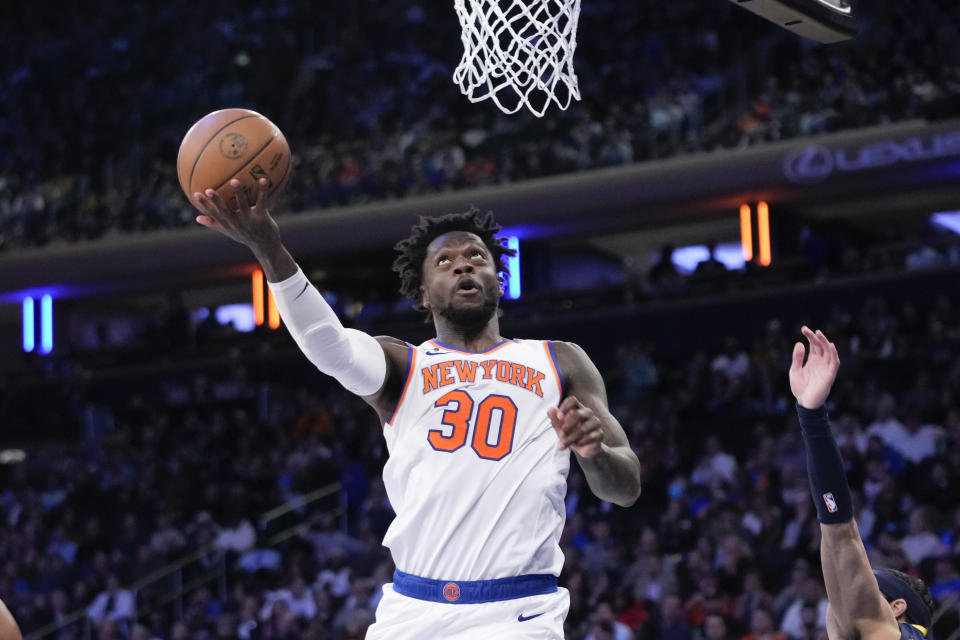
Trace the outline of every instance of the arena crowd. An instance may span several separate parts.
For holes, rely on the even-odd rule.
[[[527,115],[505,116],[489,104],[471,105],[450,81],[461,50],[458,25],[448,4],[397,0],[323,3],[283,0],[266,7],[246,3],[169,1],[159,11],[101,1],[71,5],[53,15],[31,2],[14,6],[0,50],[0,250],[13,250],[193,224],[194,213],[179,190],[174,167],[180,139],[193,122],[216,108],[243,106],[263,112],[283,129],[294,150],[296,170],[282,210],[296,212],[526,179],[916,118],[938,118],[956,115],[960,90],[960,58],[955,46],[960,9],[948,0],[926,0],[908,5],[864,7],[864,33],[849,44],[815,47],[718,0],[708,11],[696,0],[633,2],[598,0],[583,3],[576,63],[584,100],[565,112],[553,110],[543,120]]]

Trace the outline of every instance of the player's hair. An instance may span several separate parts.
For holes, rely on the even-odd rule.
[[[933,600],[928,587],[924,581],[901,571],[889,568],[883,568],[882,571],[895,576],[905,583],[910,589],[918,595],[931,614],[936,610],[936,606]]]
[[[473,233],[479,237],[490,252],[500,274],[509,274],[505,258],[515,255],[515,251],[504,246],[505,239],[496,237],[502,227],[494,221],[492,212],[483,213],[472,205],[466,212],[433,217],[421,216],[418,224],[413,226],[409,237],[397,243],[394,248],[398,255],[393,264],[393,270],[399,274],[401,281],[400,291],[420,310],[425,310],[421,303],[422,299],[420,289],[422,283],[423,263],[426,257],[427,248],[432,241],[443,234],[458,231]]]

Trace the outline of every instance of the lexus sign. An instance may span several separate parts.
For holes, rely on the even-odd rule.
[[[837,148],[816,144],[789,153],[784,159],[783,168],[785,178],[797,184],[812,184],[824,181],[835,174],[850,173],[901,164],[910,164],[954,156],[960,156],[960,130],[945,133],[895,140],[872,142],[856,148]]]

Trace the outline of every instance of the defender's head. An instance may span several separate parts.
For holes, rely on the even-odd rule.
[[[935,606],[927,585],[921,580],[902,572],[892,569],[878,569],[873,572],[877,580],[881,593],[890,605],[898,621],[922,626],[926,628],[930,627],[933,613]]]
[[[401,276],[401,292],[432,317],[442,316],[458,327],[468,330],[477,330],[483,327],[496,312],[502,289],[501,275],[508,272],[504,258],[514,255],[514,251],[503,246],[503,240],[495,236],[500,230],[490,212],[484,214],[472,206],[467,212],[430,218],[424,217],[412,228],[410,237],[394,245],[398,255],[392,268]]]

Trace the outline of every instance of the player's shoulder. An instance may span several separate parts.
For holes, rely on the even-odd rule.
[[[373,337],[381,346],[386,347],[408,349],[411,345],[405,341],[399,339],[391,336],[381,335]]]
[[[405,369],[408,361],[410,352],[413,347],[409,343],[394,337],[381,335],[374,338],[381,346],[389,363]]]
[[[899,623],[900,633],[900,640],[927,640],[927,638],[921,630],[912,624],[904,623]]]
[[[592,362],[584,349],[578,344],[574,342],[558,340],[545,341],[550,347],[559,363],[571,365],[575,367],[584,366]]]
[[[565,388],[572,393],[579,391],[590,390],[596,391],[603,387],[602,376],[594,363],[583,348],[576,343],[567,341],[550,341],[551,349],[559,374],[564,381]]]

